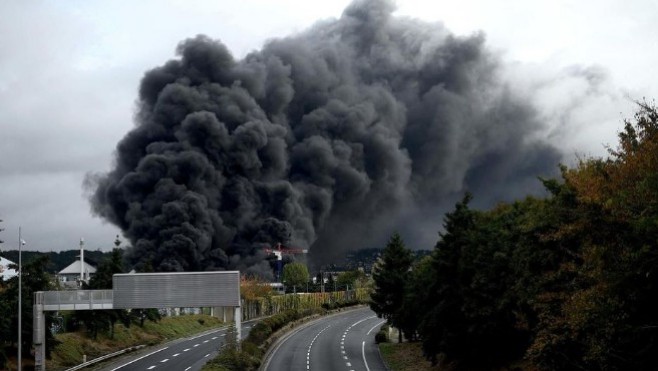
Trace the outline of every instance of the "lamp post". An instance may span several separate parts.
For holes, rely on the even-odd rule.
[[[22,370],[22,246],[26,243],[22,239],[21,232],[21,228],[19,225],[19,237],[18,241],[19,249],[18,279],[18,360],[17,369],[20,371]]]

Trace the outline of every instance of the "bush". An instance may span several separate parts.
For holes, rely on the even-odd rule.
[[[375,336],[375,341],[377,344],[382,343],[388,342],[389,341],[388,337],[388,333],[387,331],[382,329],[383,330],[378,331]]]

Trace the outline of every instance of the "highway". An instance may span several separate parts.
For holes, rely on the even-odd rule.
[[[227,328],[222,328],[191,337],[174,341],[159,347],[150,349],[146,354],[137,354],[117,360],[102,368],[103,371],[167,370],[186,371],[195,371],[200,370],[205,363],[216,355],[221,345],[225,343],[226,332]],[[255,321],[243,322],[242,329],[242,337],[245,338],[248,334]]]
[[[350,310],[319,319],[293,331],[279,341],[275,346],[261,368],[266,371],[359,371],[385,371],[386,368],[381,359],[377,346],[374,341],[374,336],[384,321],[376,317],[374,312],[367,308],[361,308],[354,310]]]

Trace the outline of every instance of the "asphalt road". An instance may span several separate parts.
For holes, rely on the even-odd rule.
[[[338,313],[328,317],[324,317],[292,332],[278,342],[263,366],[264,371],[357,371],[385,371],[386,368],[381,359],[377,346],[374,341],[375,334],[384,321],[376,317],[374,312],[367,308],[362,308]]]
[[[152,349],[145,354],[139,354],[118,360],[109,365],[103,367],[102,371],[123,371],[150,370],[195,371],[200,370],[205,363],[216,355],[220,347],[225,343],[226,333],[227,329],[223,328],[187,338],[176,340],[156,349]],[[242,337],[245,338],[248,334],[250,329],[255,323],[253,320],[242,324]]]

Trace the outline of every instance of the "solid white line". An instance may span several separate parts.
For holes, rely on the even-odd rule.
[[[362,351],[363,359],[366,369],[366,371],[370,371],[369,367],[368,366],[365,354],[365,341],[363,341],[362,344]]]
[[[366,335],[369,335],[375,328],[379,326],[385,322],[387,321],[384,320],[378,323],[369,330]]]
[[[154,354],[164,350],[168,348],[169,347],[165,347],[160,349],[145,355],[141,357],[124,364],[111,370],[111,371],[115,371],[128,365],[138,361],[142,359],[150,356]]]

